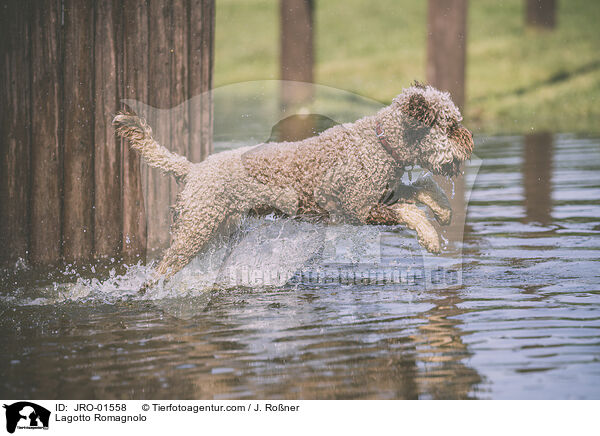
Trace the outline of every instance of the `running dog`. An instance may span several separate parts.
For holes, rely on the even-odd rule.
[[[215,237],[235,230],[244,216],[250,214],[263,215],[275,212],[286,216],[356,224],[403,225],[416,231],[420,244],[433,253],[440,252],[439,236],[424,212],[415,203],[421,203],[429,207],[442,226],[450,223],[452,212],[445,194],[430,177],[422,178],[412,185],[402,184],[402,175],[416,165],[434,174],[456,176],[462,162],[470,158],[473,148],[472,134],[461,124],[462,116],[448,94],[418,83],[406,89],[377,114],[327,129],[319,135],[295,142],[266,143],[213,154],[200,163],[193,163],[158,144],[145,120],[133,114],[121,112],[112,121],[118,134],[129,141],[131,147],[139,152],[149,165],[175,177],[184,186],[176,201],[172,243],[155,270],[155,276],[145,284],[145,288],[154,284],[160,277],[169,278],[183,267]]]

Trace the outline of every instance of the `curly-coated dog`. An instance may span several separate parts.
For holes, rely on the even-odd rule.
[[[472,134],[460,124],[462,117],[448,94],[429,86],[417,84],[406,89],[387,106],[374,115],[330,128],[317,136],[294,142],[267,143],[214,154],[202,162],[193,164],[184,157],[172,153],[155,141],[150,128],[144,120],[132,114],[119,113],[113,121],[119,135],[128,139],[132,147],[140,152],[148,164],[176,177],[184,185],[174,209],[173,241],[155,270],[156,275],[144,287],[150,286],[161,277],[168,278],[180,270],[217,235],[235,230],[243,215],[277,213],[289,216],[359,224],[405,225],[416,231],[421,244],[431,252],[440,252],[439,237],[426,215],[415,203],[422,203],[431,208],[440,224],[450,224],[451,212],[446,196],[431,178],[423,178],[411,185],[403,185],[401,179],[407,168],[417,165],[436,174],[455,176],[462,162],[470,157],[473,147]]]

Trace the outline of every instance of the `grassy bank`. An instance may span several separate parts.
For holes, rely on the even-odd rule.
[[[580,0],[558,1],[558,26],[553,32],[535,31],[524,27],[523,0],[493,1],[494,0],[470,1],[468,23],[466,123],[481,133],[511,132],[522,133],[538,130],[569,132],[600,133],[600,2]],[[388,103],[401,89],[415,79],[425,80],[426,1],[381,0],[370,2],[360,0],[332,1],[316,0],[316,83],[343,89]],[[278,79],[278,2],[274,0],[217,0],[215,86],[251,80]]]

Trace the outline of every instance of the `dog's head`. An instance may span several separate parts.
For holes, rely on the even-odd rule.
[[[392,114],[399,126],[396,130],[400,146],[405,148],[403,155],[407,161],[407,165],[417,165],[434,173],[449,176],[454,176],[458,174],[461,163],[470,158],[473,148],[473,139],[471,133],[461,125],[462,117],[458,109],[451,99],[449,93],[442,92],[430,86],[422,85],[418,83],[406,89],[394,99],[391,106]]]

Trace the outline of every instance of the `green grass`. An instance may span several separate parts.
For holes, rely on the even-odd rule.
[[[481,133],[525,133],[534,130],[594,133],[600,133],[600,1],[574,0],[558,2],[558,27],[553,31],[536,31],[524,27],[523,0],[482,0],[469,2],[467,64],[467,98],[465,118],[467,125]],[[316,0],[315,21],[316,60],[315,73],[317,83],[346,90],[387,103],[404,87],[416,79],[425,81],[426,1],[398,0],[380,0],[372,2],[361,0]],[[214,86],[253,80],[277,79],[279,75],[278,61],[279,19],[278,0],[217,0]]]

